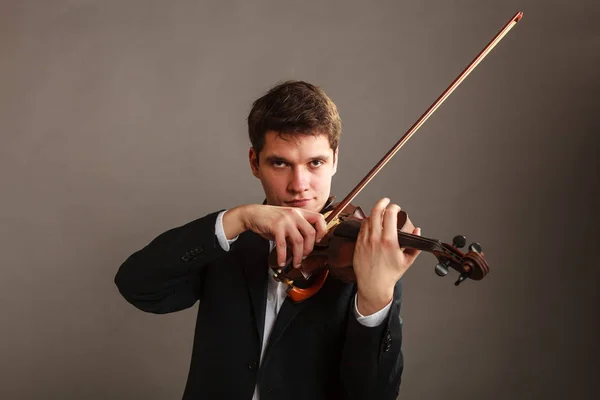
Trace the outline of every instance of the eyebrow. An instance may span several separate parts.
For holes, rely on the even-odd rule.
[[[266,157],[266,161],[270,163],[278,161],[283,162],[290,164],[291,164],[291,162],[285,158],[276,154],[273,154]],[[315,155],[317,156],[310,157],[307,161],[312,161],[319,160],[328,161],[330,157],[331,156],[325,155]]]

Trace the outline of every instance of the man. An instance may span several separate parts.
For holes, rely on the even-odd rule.
[[[397,216],[400,208],[385,198],[379,201],[361,227],[353,259],[357,284],[344,283],[329,277],[317,295],[297,304],[286,299],[285,285],[274,280],[268,264],[268,255],[274,246],[280,266],[290,256],[296,268],[326,233],[325,218],[319,213],[329,197],[331,180],[337,169],[341,122],[336,106],[321,89],[303,81],[288,81],[275,87],[254,103],[248,118],[250,142],[249,160],[252,172],[261,182],[266,196],[266,204],[249,204],[214,213],[162,234],[127,259],[119,269],[115,281],[125,299],[145,312],[166,313],[186,309],[200,300],[190,369],[183,399],[393,399],[397,397],[403,365],[401,346],[402,337],[400,313],[401,295],[400,279],[420,252],[399,247],[397,236]],[[412,233],[421,234],[418,227]]]

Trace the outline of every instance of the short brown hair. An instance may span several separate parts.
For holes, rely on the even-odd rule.
[[[276,85],[263,96],[254,102],[248,118],[249,139],[258,156],[264,145],[266,132],[271,130],[281,134],[309,134],[314,135],[327,134],[331,149],[336,151],[341,134],[341,120],[336,106],[321,88],[303,81],[290,80]]]

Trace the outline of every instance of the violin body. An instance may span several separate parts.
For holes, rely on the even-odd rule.
[[[292,268],[290,256],[286,267],[282,268],[277,265],[277,258],[276,251],[272,251],[269,257],[269,265],[273,269],[275,279],[288,284],[288,295],[292,301],[299,302],[316,294],[330,274],[335,278],[348,283],[357,281],[353,268],[353,260],[356,241],[363,221],[367,216],[360,207],[349,204],[333,223],[328,226],[328,232],[319,243],[315,243],[313,250],[302,262],[300,268]],[[398,240],[401,248],[412,248],[432,253],[437,257],[439,262],[436,268],[437,275],[447,275],[438,273],[439,268],[450,267],[458,271],[461,275],[456,285],[468,278],[475,280],[481,280],[490,270],[480,250],[472,245],[468,253],[463,253],[455,246],[444,243],[438,240],[426,238],[411,234],[415,228],[405,211],[400,211],[398,215]],[[321,212],[327,215],[340,204],[332,204],[332,196]]]

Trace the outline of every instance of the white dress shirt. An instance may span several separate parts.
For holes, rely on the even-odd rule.
[[[262,360],[268,339],[278,313],[286,297],[286,285],[273,279],[268,279],[267,300],[265,314],[265,319],[263,335],[263,340],[259,364]],[[356,296],[354,297],[354,314],[358,322],[367,327],[375,327],[382,323],[388,316],[392,301],[385,307],[376,313],[364,317],[358,310]],[[227,210],[218,213],[215,228],[215,232],[219,243],[224,251],[229,251],[231,244],[237,240],[237,236],[230,240],[226,238],[223,226],[223,216]],[[256,386],[252,400],[259,400],[258,391],[258,387]],[[275,245],[273,241],[270,241],[270,251],[272,251]],[[269,269],[269,274],[272,278],[273,274],[272,269],[267,266]]]

